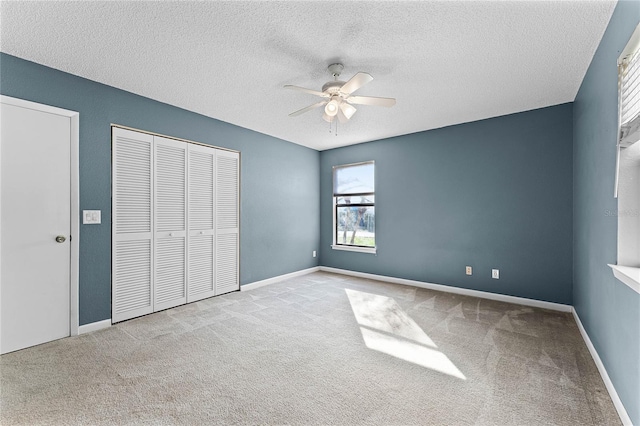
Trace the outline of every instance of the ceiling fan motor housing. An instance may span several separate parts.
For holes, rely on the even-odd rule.
[[[325,83],[322,87],[322,92],[327,93],[331,95],[338,94],[338,93],[340,89],[345,83],[345,82],[335,80],[337,81],[332,81]]]

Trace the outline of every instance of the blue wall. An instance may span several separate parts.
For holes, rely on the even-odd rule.
[[[241,195],[241,246],[240,273],[241,285],[318,265],[311,252],[319,247],[318,152],[313,150],[120,90],[5,54],[0,54],[0,93],[6,95],[80,112],[80,209],[102,209],[102,225],[80,225],[80,325],[111,318],[111,283],[110,278],[111,256],[111,153],[110,124],[114,123],[241,151],[242,158]],[[296,203],[283,203],[294,198]]]
[[[617,202],[613,196],[616,148],[617,119],[617,74],[616,61],[640,20],[640,3],[636,1],[620,1],[617,6],[584,79],[574,103],[574,283],[573,301],[575,308],[611,379],[626,409],[634,424],[640,425],[640,295],[613,277],[611,269],[606,264],[617,264],[617,217],[605,214],[606,210],[617,211]]]
[[[565,104],[542,109],[321,152],[320,158],[321,218],[321,265],[567,304],[571,304],[572,294],[572,104]],[[375,159],[376,165],[376,231],[377,255],[332,250],[332,166]],[[491,279],[491,268],[500,268],[500,280]],[[473,276],[465,276],[465,265],[473,266]]]

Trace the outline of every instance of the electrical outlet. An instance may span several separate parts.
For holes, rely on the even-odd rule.
[[[499,279],[499,270],[497,269],[492,269],[492,278],[495,279]]]
[[[312,253],[312,255],[314,258],[317,257],[317,252],[314,250]]]
[[[472,275],[472,267],[470,266],[466,266],[466,275]]]

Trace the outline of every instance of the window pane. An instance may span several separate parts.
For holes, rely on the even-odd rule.
[[[347,204],[371,204],[375,203],[375,195],[365,195],[363,196],[344,196],[336,197],[336,204],[340,205]]]
[[[351,166],[340,166],[334,168],[334,194],[372,193],[374,192],[374,163],[370,162]]]
[[[337,215],[336,222],[337,226],[336,235],[336,244],[343,245],[351,245],[371,247],[375,247],[375,207],[337,207]]]

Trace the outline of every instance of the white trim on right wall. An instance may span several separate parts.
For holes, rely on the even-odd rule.
[[[618,395],[612,382],[609,377],[604,365],[581,322],[581,321],[574,307],[572,307],[571,311],[584,341],[592,357],[601,376],[613,403],[624,426],[634,426],[623,404]]]

